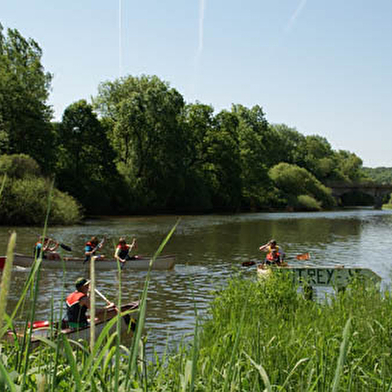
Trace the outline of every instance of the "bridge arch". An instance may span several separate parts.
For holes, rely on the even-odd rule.
[[[392,193],[392,185],[368,183],[362,183],[360,184],[332,184],[328,185],[332,192],[332,196],[341,201],[342,196],[348,193],[354,192],[358,192],[372,196],[374,199],[374,208],[381,208],[384,196]]]

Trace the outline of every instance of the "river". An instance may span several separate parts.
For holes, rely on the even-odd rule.
[[[347,267],[368,267],[383,278],[383,287],[389,286],[392,269],[391,245],[392,211],[383,211],[367,209],[312,213],[261,213],[226,215],[182,216],[174,234],[162,254],[175,254],[177,263],[173,271],[152,271],[149,291],[146,329],[149,344],[160,352],[168,341],[179,342],[183,336],[193,331],[195,315],[195,304],[199,312],[205,311],[212,296],[212,290],[221,287],[230,276],[241,270],[252,276],[255,272],[255,267],[241,267],[242,262],[252,260],[257,261],[263,257],[257,248],[272,238],[276,239],[286,253],[288,261],[299,266],[303,263],[320,266],[343,265]],[[119,236],[126,236],[129,241],[135,236],[138,241],[138,253],[144,255],[153,254],[179,218],[174,216],[153,216],[149,217],[105,217],[87,221],[78,226],[49,228],[48,235],[72,247],[75,255],[82,255],[85,242],[93,235],[108,238],[103,251],[112,255]],[[45,319],[49,316],[52,300],[55,311],[60,310],[63,281],[66,281],[65,292],[73,291],[75,280],[88,272],[71,270],[67,271],[65,278],[60,267],[58,270],[42,270],[36,319]],[[5,253],[10,231],[17,231],[17,252],[30,254],[40,232],[40,228],[18,227],[0,227],[0,255]],[[122,294],[124,302],[137,299],[143,288],[146,272],[124,271],[122,278]],[[115,271],[97,271],[97,288],[109,298],[115,300],[118,290],[117,275]],[[13,273],[8,312],[15,305],[28,274],[28,269],[14,268]],[[305,262],[295,261],[295,255],[310,251],[311,259]],[[26,315],[22,312],[18,319],[22,320]]]

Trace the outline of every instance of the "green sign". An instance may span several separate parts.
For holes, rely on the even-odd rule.
[[[282,270],[292,272],[295,281],[301,284],[305,282],[312,286],[331,286],[344,287],[348,285],[353,278],[360,278],[372,281],[372,282],[377,283],[381,281],[380,277],[370,269],[360,268],[353,268],[333,267],[329,268],[321,267],[288,267],[280,269]]]

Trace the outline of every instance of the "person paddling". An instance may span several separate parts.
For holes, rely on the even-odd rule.
[[[131,244],[127,244],[125,238],[123,237],[122,236],[119,240],[114,256],[116,260],[118,260],[121,264],[123,266],[127,260],[132,260],[136,259],[136,256],[130,256],[130,252],[135,248],[137,247],[136,238],[134,238]]]
[[[265,257],[264,264],[270,265],[273,264],[280,266],[283,263],[285,254],[284,253],[282,249],[278,246],[276,241],[272,238],[268,243],[259,247],[259,250],[262,251],[267,252],[266,259]]]
[[[105,241],[105,238],[99,242],[98,237],[94,236],[89,240],[91,241],[86,242],[85,247],[85,258],[84,262],[88,262],[93,255],[97,260],[103,259],[105,255],[97,255],[96,252],[97,252],[102,248]]]
[[[34,247],[34,254],[36,258],[37,259],[38,259],[42,251],[42,259],[55,260],[60,260],[60,255],[55,251],[59,248],[59,243],[51,238],[40,236]]]
[[[67,312],[66,320],[70,329],[75,329],[83,328],[88,326],[87,311],[90,307],[90,300],[88,296],[89,286],[90,281],[84,278],[79,278],[75,283],[76,290],[72,293],[68,295],[66,300]],[[99,315],[105,312],[108,308],[115,307],[114,303],[111,303],[104,308],[96,309],[95,315]]]

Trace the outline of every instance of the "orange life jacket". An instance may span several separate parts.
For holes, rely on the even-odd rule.
[[[69,322],[79,323],[83,324],[87,324],[87,306],[80,306],[80,300],[87,296],[83,292],[76,291],[67,296],[66,300],[67,310],[67,317]]]
[[[79,303],[80,299],[86,296],[87,295],[83,293],[78,291],[76,291],[68,295],[68,296],[66,300],[67,305],[70,307],[74,306],[77,303]]]
[[[281,255],[279,251],[279,247],[277,245],[275,248],[271,248],[269,245],[267,256],[266,254],[266,259],[269,261],[279,261]],[[276,250],[276,252],[271,251],[273,250]]]

